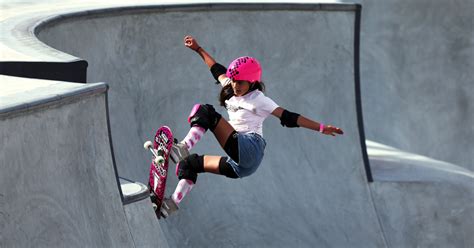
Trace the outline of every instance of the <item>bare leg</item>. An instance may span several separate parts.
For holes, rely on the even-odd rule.
[[[221,118],[218,123],[213,133],[214,133],[215,136],[222,148],[224,148],[225,145],[229,137],[232,133],[234,131],[235,131],[233,127],[223,118]]]
[[[221,156],[217,156],[205,155],[204,158],[204,171],[216,174],[220,174],[219,167],[219,163],[221,159]]]

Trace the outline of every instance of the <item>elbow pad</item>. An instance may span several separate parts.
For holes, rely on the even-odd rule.
[[[227,69],[222,65],[218,63],[215,63],[210,69],[211,73],[216,80],[218,80],[218,77],[221,75],[226,73]]]
[[[295,113],[285,110],[284,109],[282,115],[280,118],[281,122],[280,124],[289,128],[298,127],[300,126],[297,124],[297,120],[300,115],[300,114]]]

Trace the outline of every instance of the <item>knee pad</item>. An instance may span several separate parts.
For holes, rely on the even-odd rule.
[[[197,125],[205,129],[206,130],[210,129],[212,132],[215,129],[218,123],[222,116],[218,113],[217,113],[212,105],[208,104],[196,104],[193,108],[188,118],[188,122],[189,122],[191,127]]]
[[[226,160],[228,159],[224,157],[222,157],[219,162],[219,171],[221,175],[225,175],[227,177],[235,179],[239,178],[231,166]]]
[[[224,149],[226,152],[230,157],[232,159],[237,163],[239,163],[239,156],[238,137],[238,133],[235,131],[234,130],[228,138],[224,146]]]
[[[180,180],[182,179],[186,179],[190,180],[194,183],[196,183],[197,179],[197,174],[200,173],[204,172],[204,161],[203,156],[200,156],[196,154],[192,154],[180,161],[177,170],[177,175]]]

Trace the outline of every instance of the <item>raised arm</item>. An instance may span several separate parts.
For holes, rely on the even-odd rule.
[[[303,116],[299,114],[293,113],[284,109],[285,108],[277,107],[271,114],[280,119],[282,126],[291,127],[302,127],[316,131],[320,132],[327,135],[336,136],[336,134],[342,135],[344,132],[339,128],[329,125],[324,125]]]
[[[210,70],[214,78],[220,82],[223,82],[226,78],[225,74],[226,70],[226,68],[220,64],[215,61],[215,59],[200,46],[197,41],[194,37],[188,35],[184,37],[184,45],[197,53],[198,53]]]

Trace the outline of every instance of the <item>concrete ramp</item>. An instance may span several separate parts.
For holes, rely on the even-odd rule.
[[[147,223],[156,223],[151,205],[140,211],[139,205],[132,207],[144,217],[139,225],[151,227],[147,232],[137,233],[138,227],[129,216],[129,207],[122,206],[122,200],[114,164],[108,129],[106,94],[108,88],[104,83],[90,84],[78,84],[0,76],[2,91],[0,95],[0,139],[2,145],[0,151],[0,247],[133,247],[145,244],[160,247],[167,246],[158,224],[151,226]]]
[[[474,173],[460,166],[404,151],[372,141],[367,141],[367,150],[370,160],[374,181],[370,186],[387,241],[388,247],[472,247],[474,240],[472,233],[474,229],[474,187]]]
[[[132,1],[94,3],[75,0],[65,0],[63,5],[50,6],[58,0],[45,1],[39,4],[26,1],[2,5],[8,10],[0,19],[6,34],[0,41],[0,74],[59,80],[51,81],[0,76],[0,247],[34,246],[55,247],[403,247],[472,247],[474,242],[470,231],[474,228],[473,173],[468,168],[428,158],[369,141],[367,153],[361,105],[362,100],[378,111],[384,111],[378,92],[367,90],[361,100],[359,73],[360,4],[274,4],[252,3],[187,4],[139,5]],[[200,175],[196,187],[181,204],[179,214],[166,220],[156,220],[146,189],[150,156],[142,147],[144,141],[151,139],[158,126],[169,125],[178,139],[185,136],[189,128],[186,120],[191,107],[197,102],[217,104],[219,89],[199,56],[182,45],[185,34],[193,34],[203,47],[224,65],[241,55],[256,56],[262,63],[266,94],[283,107],[327,124],[333,124],[344,129],[345,134],[334,139],[309,130],[282,128],[276,118],[269,118],[263,128],[267,144],[266,154],[260,169],[251,177],[235,180],[209,174]],[[212,134],[208,133],[193,151],[200,154],[225,155]],[[383,22],[376,22],[379,29],[397,33],[401,30]],[[391,124],[371,123],[387,134],[394,133]],[[171,172],[167,194],[171,193],[178,181]],[[417,99],[431,93],[418,90]],[[390,57],[381,56],[380,63],[390,61]],[[216,109],[226,116],[224,108]]]
[[[358,15],[360,10],[357,5],[318,4],[292,5],[229,4],[223,5],[160,6],[124,8],[67,15],[41,26],[38,37],[50,46],[85,60],[89,63],[88,81],[107,81],[110,86],[111,127],[119,175],[143,182],[147,180],[148,155],[142,148],[143,141],[152,137],[154,130],[161,125],[170,125],[178,139],[184,137],[189,127],[186,121],[187,115],[195,102],[204,102],[216,105],[219,88],[198,56],[183,46],[183,35],[193,34],[205,48],[223,64],[227,64],[237,56],[248,55],[258,57],[263,66],[263,79],[267,86],[267,94],[282,106],[320,121],[340,126],[347,134],[338,138],[326,137],[308,130],[282,128],[276,118],[268,120],[263,130],[268,144],[264,161],[254,176],[241,180],[233,180],[213,175],[201,175],[194,190],[181,206],[180,214],[161,223],[171,246],[221,247],[226,246],[296,246],[377,247],[384,246],[384,240],[368,188],[361,129],[358,84]],[[194,151],[200,154],[225,155],[210,132]],[[171,175],[169,193],[174,189],[177,180]],[[217,109],[224,114],[224,108]]]

